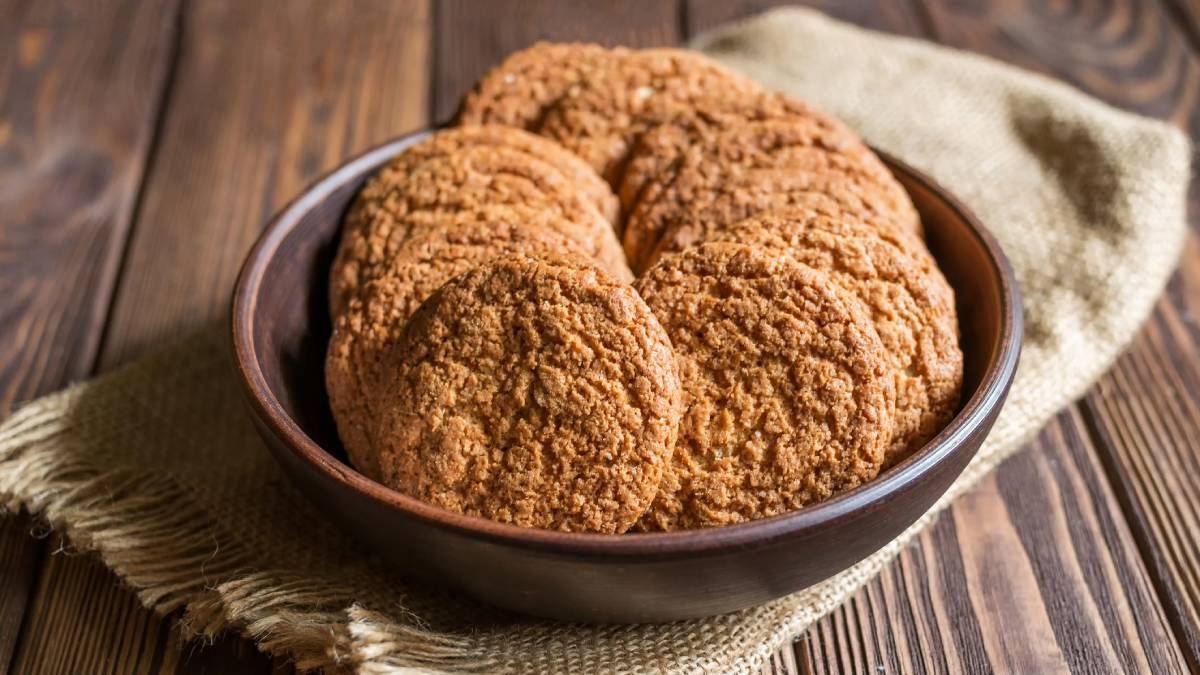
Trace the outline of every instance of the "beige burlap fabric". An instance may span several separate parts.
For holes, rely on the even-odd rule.
[[[158,612],[180,611],[182,629],[206,635],[230,628],[252,636],[265,650],[290,652],[304,666],[337,664],[375,674],[410,668],[433,671],[660,672],[736,672],[751,669],[877,573],[936,513],[1024,442],[1104,371],[1146,316],[1175,262],[1183,239],[1189,142],[1173,128],[1111,109],[1057,82],[929,44],[871,34],[804,11],[777,12],[702,38],[696,46],[769,84],[818,103],[856,126],[870,141],[931,173],[965,200],[1000,239],[1014,264],[1025,299],[1026,339],[1021,367],[1007,406],[977,459],[939,504],[900,538],[862,563],[818,586],[761,607],[710,619],[665,625],[589,627],[537,622],[489,610],[447,592],[410,585],[381,570],[290,487],[251,429],[220,333],[207,333],[111,375],[27,405],[0,429],[0,489],[11,508],[27,508],[67,534],[79,548],[93,550]]]

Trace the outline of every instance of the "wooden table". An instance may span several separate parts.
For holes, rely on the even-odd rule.
[[[623,2],[252,2],[245,0],[67,2],[0,1],[0,410],[130,360],[152,346],[222,315],[242,256],[270,214],[314,177],[370,144],[450,115],[464,89],[505,54],[539,38],[635,45],[675,44],[706,28],[765,8],[765,2],[628,0]],[[1200,671],[1200,251],[1196,216],[1181,268],[1135,343],[1083,400],[1063,411],[1036,441],[951,509],[876,580],[777,656],[769,670],[780,672],[1148,671],[1158,673]],[[969,49],[1059,77],[1115,104],[1196,131],[1200,126],[1200,5],[1193,0],[1083,2],[899,0],[879,2],[815,2],[831,14],[871,27]],[[181,643],[166,620],[150,614],[97,562],[20,515],[0,519],[0,666],[19,673],[290,671],[233,636],[203,648]]]

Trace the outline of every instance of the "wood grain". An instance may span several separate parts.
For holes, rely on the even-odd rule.
[[[777,673],[868,673],[1049,672],[1053,671],[1182,673],[1187,671],[1133,542],[1077,413],[1066,412],[1028,449],[1012,459],[957,503],[879,576],[794,644],[796,669],[775,669]]]
[[[85,376],[93,369],[100,332],[151,144],[174,38],[175,3],[104,2],[52,2],[26,3],[2,0],[0,8],[0,142],[0,328],[0,417],[6,416],[15,404]],[[27,516],[13,515],[0,520],[0,655],[0,671],[11,663],[42,554],[42,543],[28,536],[32,526]],[[131,30],[131,39],[116,41],[109,36]]]
[[[1162,599],[1176,640],[1181,641],[1189,670],[1200,671],[1200,554],[1197,544],[1200,527],[1200,465],[1196,456],[1200,435],[1200,329],[1196,322],[1200,284],[1200,212],[1197,197],[1200,187],[1194,181],[1191,192],[1191,231],[1180,269],[1152,318],[1125,354],[1084,400],[1081,414],[1096,441],[1104,447],[1101,458]],[[935,32],[947,43],[976,50],[1056,75],[1120,107],[1172,121],[1195,137],[1200,130],[1200,66],[1195,47],[1161,4],[1128,2],[1065,5],[1010,1],[975,7],[930,0],[929,12]]]
[[[686,34],[690,38],[703,31],[726,23],[746,18],[776,8],[791,6],[805,6],[822,12],[832,17],[866,27],[898,34],[919,35],[922,31],[919,15],[908,2],[901,0],[891,0],[876,2],[869,0],[811,0],[800,2],[784,0],[755,0],[731,2],[727,0],[687,0],[684,14]]]
[[[351,5],[315,1],[269,4],[226,1],[191,4],[186,16],[183,54],[163,129],[162,161],[148,177],[142,212],[135,226],[101,361],[108,368],[163,340],[225,315],[233,282],[245,254],[270,215],[320,173],[385,138],[422,126],[427,120],[429,10],[424,2],[392,3],[379,0]]]
[[[1194,49],[1200,49],[1200,0],[1162,0],[1165,9],[1173,14],[1174,23],[1189,39]]]
[[[225,314],[232,282],[247,248],[269,215],[319,173],[376,142],[425,123],[428,107],[429,12],[426,3],[247,3],[230,0],[188,4],[183,21],[180,56],[156,158],[148,177],[116,296],[101,359],[105,369],[132,357],[148,346],[217,319]],[[196,645],[179,645],[164,622],[146,611],[90,558],[53,556],[43,572],[28,620],[35,628],[22,636],[21,672],[226,672],[271,668],[243,643],[228,641],[195,657]]]
[[[5,590],[0,600],[0,670],[7,672],[12,661],[30,598],[33,594],[43,552],[42,542],[31,537],[31,520],[26,514],[9,514],[0,523],[0,582]]]

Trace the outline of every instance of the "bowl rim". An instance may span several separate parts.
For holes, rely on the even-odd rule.
[[[333,456],[307,435],[285,411],[262,375],[253,338],[259,287],[277,250],[307,212],[368,167],[372,169],[438,128],[433,127],[394,137],[362,152],[315,180],[269,220],[240,269],[231,303],[231,335],[236,369],[253,413],[294,454],[317,473],[385,507],[401,510],[409,517],[469,538],[543,551],[627,559],[717,552],[764,545],[781,538],[801,537],[838,522],[884,508],[896,495],[917,488],[923,477],[964,447],[965,441],[980,425],[986,425],[993,409],[1003,401],[1012,382],[1021,350],[1022,321],[1020,298],[1011,265],[995,239],[964,204],[928,176],[884,152],[875,149],[891,170],[901,173],[942,201],[965,223],[989,259],[989,271],[1000,289],[1001,332],[999,345],[985,367],[979,385],[950,422],[924,446],[879,477],[828,500],[773,517],[720,527],[662,533],[629,533],[621,534],[575,533],[523,527],[445,510],[379,484]]]

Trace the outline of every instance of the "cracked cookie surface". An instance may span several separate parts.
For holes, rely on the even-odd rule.
[[[482,77],[464,99],[457,116],[457,124],[499,124],[535,131],[541,124],[546,111],[573,87],[596,71],[611,67],[614,60],[624,58],[633,52],[623,47],[606,48],[597,44],[540,42],[512,54]]]
[[[738,125],[692,144],[678,161],[674,171],[647,185],[639,202],[628,216],[623,232],[623,245],[635,272],[647,268],[659,250],[679,250],[675,240],[662,241],[665,234],[673,229],[686,233],[680,240],[701,241],[710,227],[730,224],[766,209],[788,206],[791,192],[821,192],[847,209],[868,216],[871,220],[919,233],[919,218],[907,195],[875,155],[859,143],[829,142],[830,134],[817,123],[803,119],[771,120]]]
[[[843,124],[808,104],[778,92],[765,92],[750,93],[717,91],[687,104],[677,105],[665,111],[655,123],[639,136],[634,144],[618,185],[618,195],[624,208],[632,209],[645,187],[656,179],[671,175],[674,165],[693,144],[711,140],[715,135],[739,125],[767,120],[793,119],[812,125],[817,131],[821,143],[831,148],[862,146],[861,140]]]
[[[638,290],[669,335],[677,360],[684,409],[674,455],[654,503],[638,523],[638,529],[652,531],[717,526],[772,516],[823,500],[873,478],[880,468],[893,426],[894,391],[883,347],[861,302],[832,283],[826,276],[773,251],[738,244],[709,243],[664,259],[637,282]]]
[[[379,460],[385,484],[446,509],[529,527],[609,533],[622,533],[636,521],[652,500],[671,455],[679,411],[679,386],[669,340],[648,307],[631,287],[586,264],[568,260],[512,256],[493,260],[453,279],[431,296],[411,318],[396,349],[396,374],[385,397]]]
[[[953,417],[961,390],[963,361],[953,291],[920,241],[849,218],[830,218],[810,210],[792,209],[751,218],[710,236],[708,242],[738,242],[782,251],[794,259],[828,275],[830,279],[859,298],[868,311],[890,361],[896,384],[895,430],[885,455],[885,467],[895,464],[920,447]]]
[[[580,156],[614,186],[619,180],[631,145],[642,132],[679,108],[710,96],[717,91],[730,96],[750,96],[763,91],[759,85],[700,54],[686,50],[662,48],[637,51],[612,60],[609,68],[594,69],[566,92],[547,112],[537,132],[554,139]]]
[[[515,127],[496,124],[466,125],[439,130],[420,142],[408,148],[387,166],[387,171],[403,174],[412,171],[422,163],[435,157],[448,155],[467,147],[500,147],[521,152],[547,163],[560,172],[588,201],[592,202],[607,220],[615,223],[619,215],[619,204],[609,185],[579,157],[552,140]]]
[[[342,443],[352,463],[371,479],[381,480],[377,460],[376,424],[380,416],[378,405],[385,383],[395,370],[386,359],[412,313],[445,282],[493,258],[517,252],[553,256],[575,255],[584,260],[582,248],[553,225],[554,215],[501,206],[491,206],[476,212],[466,212],[449,217],[411,237],[390,261],[386,273],[364,285],[335,320],[326,359],[326,389]]]
[[[574,184],[549,164],[515,149],[490,146],[470,146],[430,158],[409,170],[402,155],[367,183],[346,216],[341,241],[331,270],[330,283],[331,315],[337,317],[359,288],[383,272],[389,260],[411,234],[455,214],[496,205],[521,206],[563,216],[555,221],[562,232],[578,242],[588,255],[594,256],[602,267],[622,280],[632,278],[612,225],[579,192]]]

